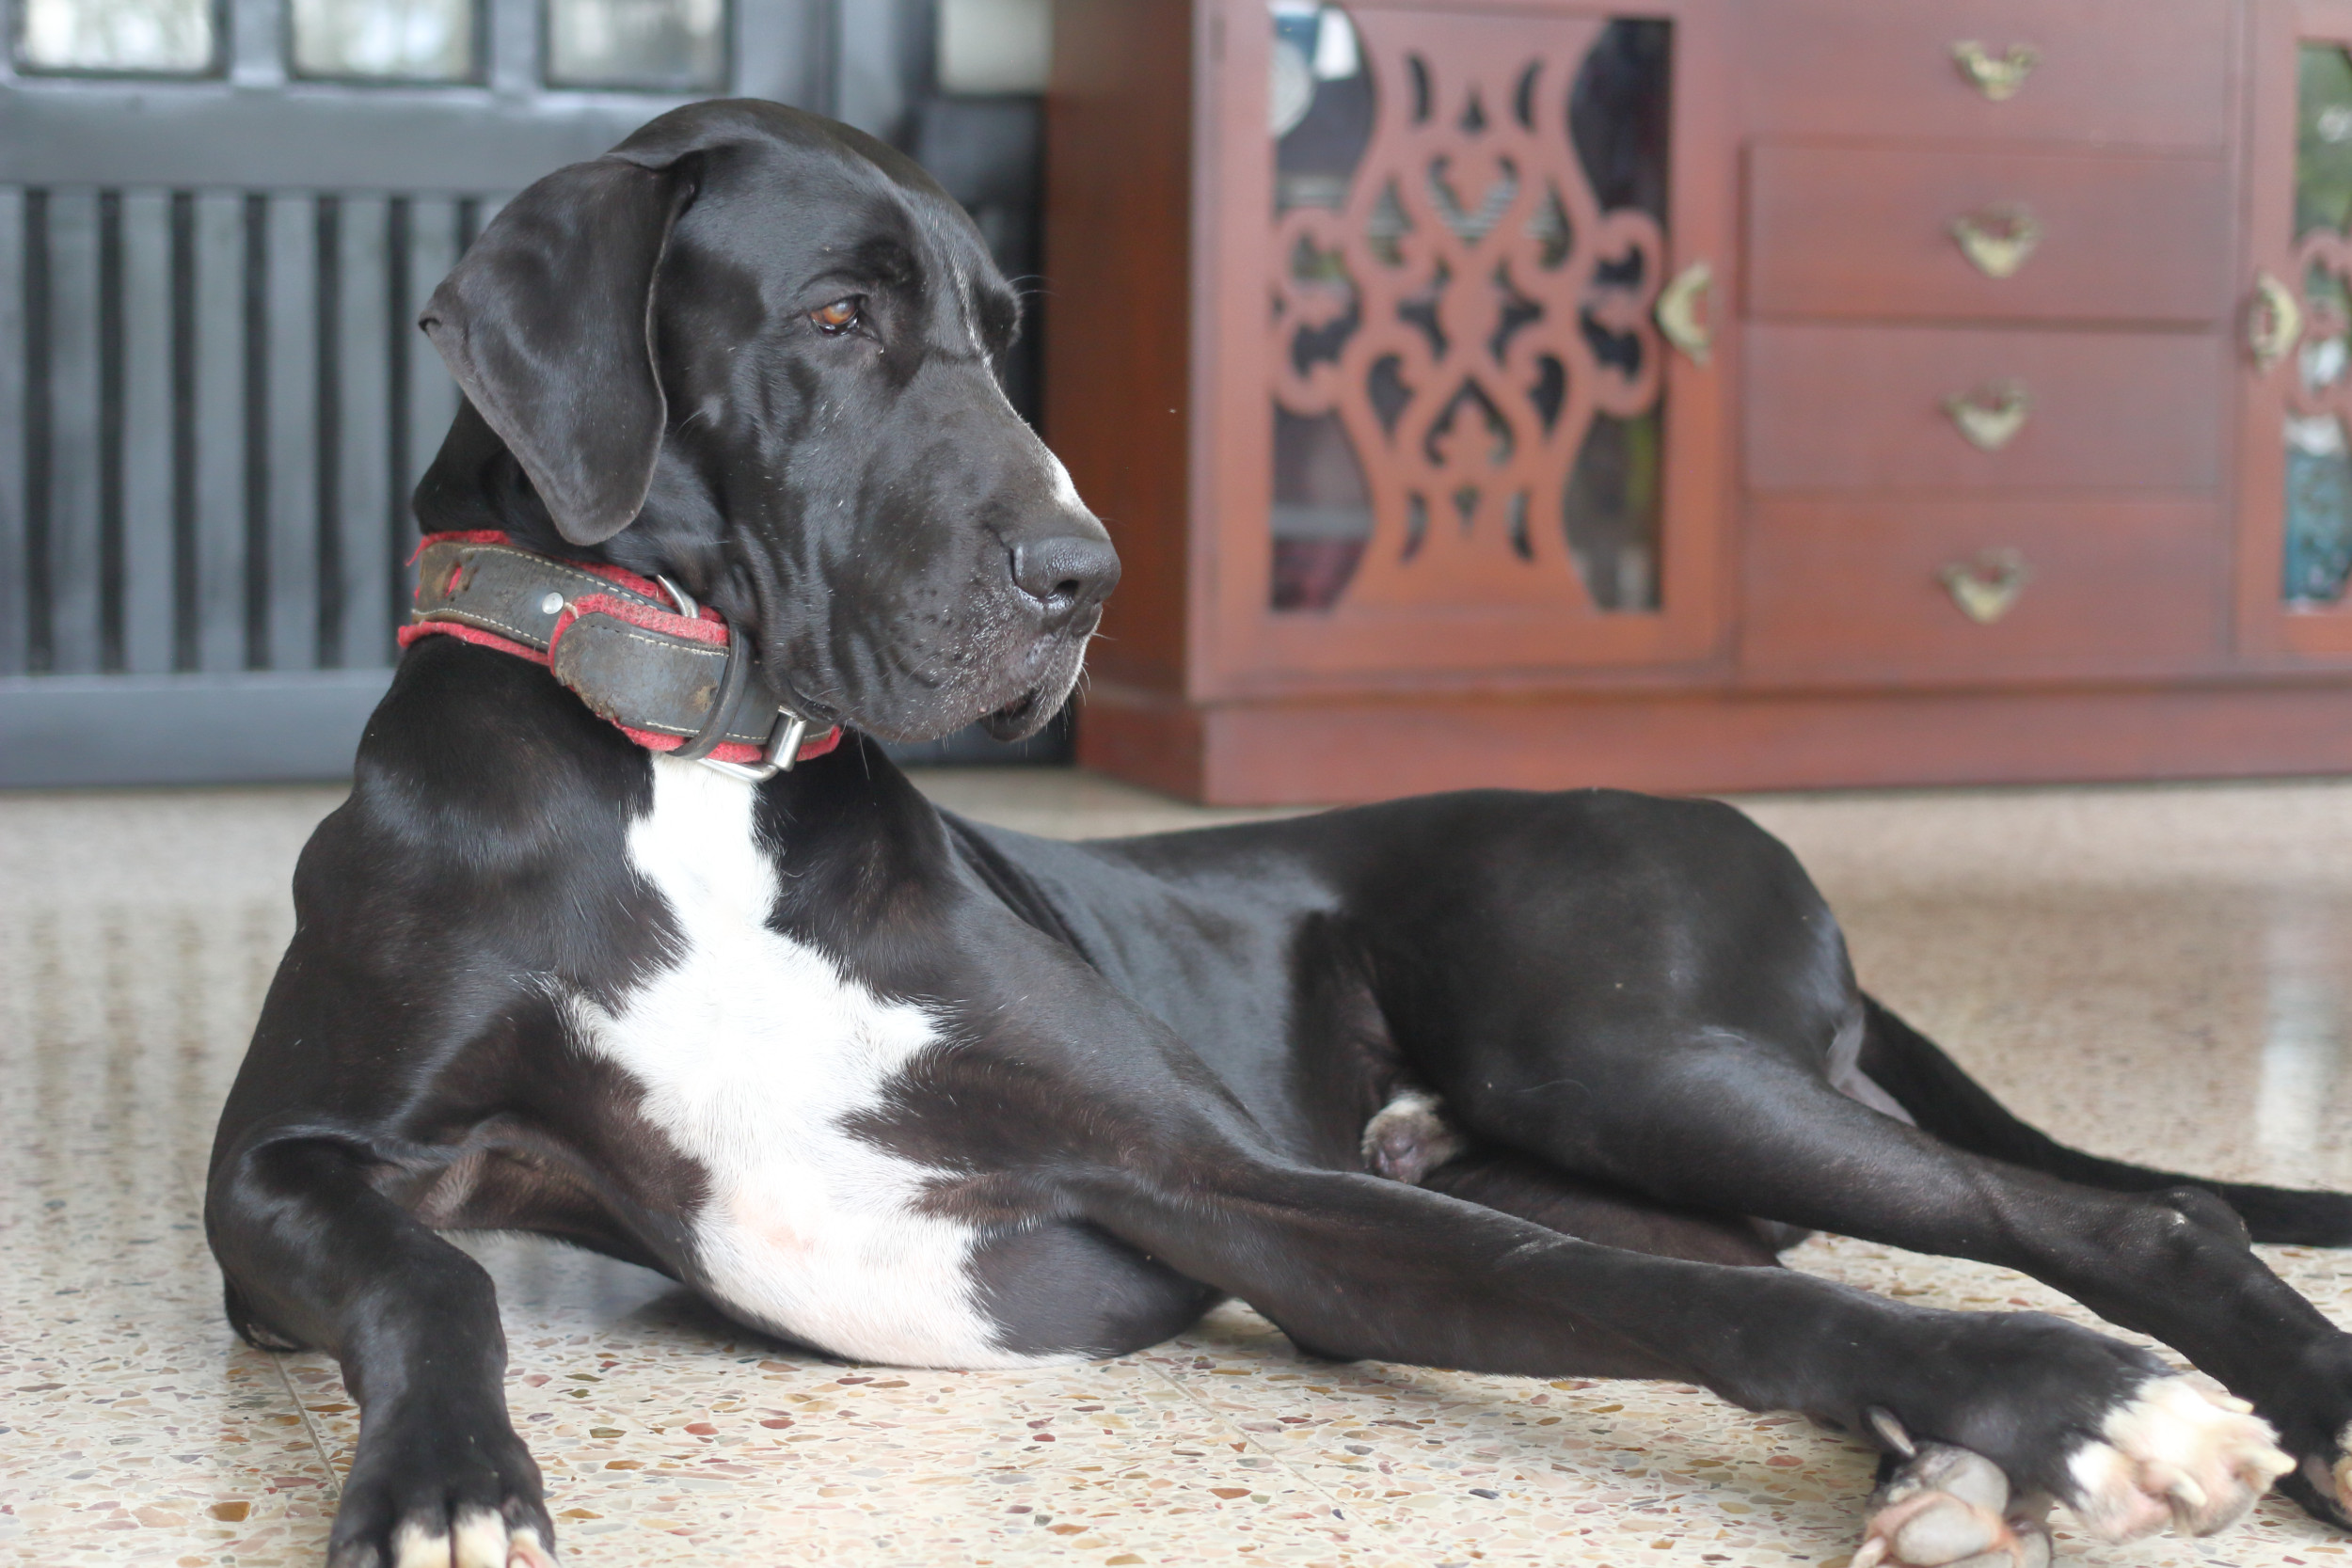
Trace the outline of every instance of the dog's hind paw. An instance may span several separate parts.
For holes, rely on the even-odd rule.
[[[2049,1500],[2036,1497],[2012,1499],[2010,1483],[1996,1465],[1968,1450],[1932,1444],[1920,1446],[1872,1498],[1865,1540],[1851,1560],[1851,1568],[2048,1568],[2052,1548],[2046,1526]]]
[[[2106,1416],[2099,1439],[2085,1444],[2069,1458],[2070,1505],[2090,1532],[2111,1542],[2136,1539],[2169,1527],[2185,1534],[2210,1535],[2236,1521],[2295,1463],[2276,1446],[2274,1431],[2243,1402],[2225,1395],[2211,1399],[2182,1377],[2160,1377],[2142,1385],[2130,1401]]]
[[[2352,1424],[2348,1424],[2316,1451],[2306,1451],[2297,1469],[2280,1479],[2280,1490],[2318,1520],[2340,1528],[2352,1528]]]
[[[2327,1457],[2316,1454],[2306,1457],[2301,1467],[2301,1475],[2317,1497],[2332,1507],[2339,1524],[2352,1523],[2352,1424],[2347,1424],[2336,1436],[2334,1444],[2336,1457],[2331,1464]]]
[[[1367,1124],[1361,1137],[1361,1152],[1368,1167],[1375,1174],[1410,1185],[1419,1185],[1432,1170],[1461,1154],[1466,1145],[1443,1114],[1442,1102],[1434,1096],[1414,1088],[1399,1091]]]

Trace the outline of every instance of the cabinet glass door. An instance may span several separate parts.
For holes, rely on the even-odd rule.
[[[2276,0],[2258,10],[2248,292],[2244,310],[2243,361],[2251,379],[2242,456],[2240,584],[2241,641],[2254,655],[2318,656],[2352,653],[2352,6],[2338,0]]]
[[[1234,670],[1314,683],[1413,671],[1534,672],[1667,659],[1706,651],[1713,621],[1716,347],[1708,339],[1722,181],[1707,163],[1703,89],[1710,30],[1705,11],[1672,6],[1641,17],[1569,8],[1498,13],[1430,2],[1406,6],[1260,0],[1230,13],[1252,37],[1222,75],[1218,307],[1227,342],[1216,372],[1216,598]]]

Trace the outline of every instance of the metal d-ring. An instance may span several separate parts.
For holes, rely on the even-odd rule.
[[[777,710],[779,721],[757,764],[738,764],[707,757],[700,759],[704,765],[729,776],[753,784],[761,784],[780,773],[791,771],[810,726],[809,720],[782,707]]]

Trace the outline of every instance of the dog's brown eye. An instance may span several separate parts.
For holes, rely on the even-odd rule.
[[[859,325],[862,315],[862,301],[854,296],[836,301],[809,312],[809,320],[827,335],[838,335],[851,330]]]

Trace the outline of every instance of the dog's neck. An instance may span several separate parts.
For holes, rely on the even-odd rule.
[[[665,579],[653,579],[610,564],[568,561],[527,549],[500,531],[430,534],[419,555],[413,620],[399,635],[404,646],[433,636],[451,636],[538,664],[641,747],[686,761],[703,761],[755,784],[833,749],[842,734],[837,724],[818,728],[762,665],[750,638]]]
[[[590,546],[565,540],[514,454],[469,404],[462,404],[444,444],[416,488],[412,508],[424,534],[500,531],[517,546],[553,559],[624,569],[647,578],[668,577],[717,610],[735,626],[756,626],[756,608],[746,586],[735,583],[723,567],[721,545],[724,523],[698,484],[680,483],[677,473],[660,471],[638,518],[613,537]],[[665,457],[664,469],[684,468]]]

